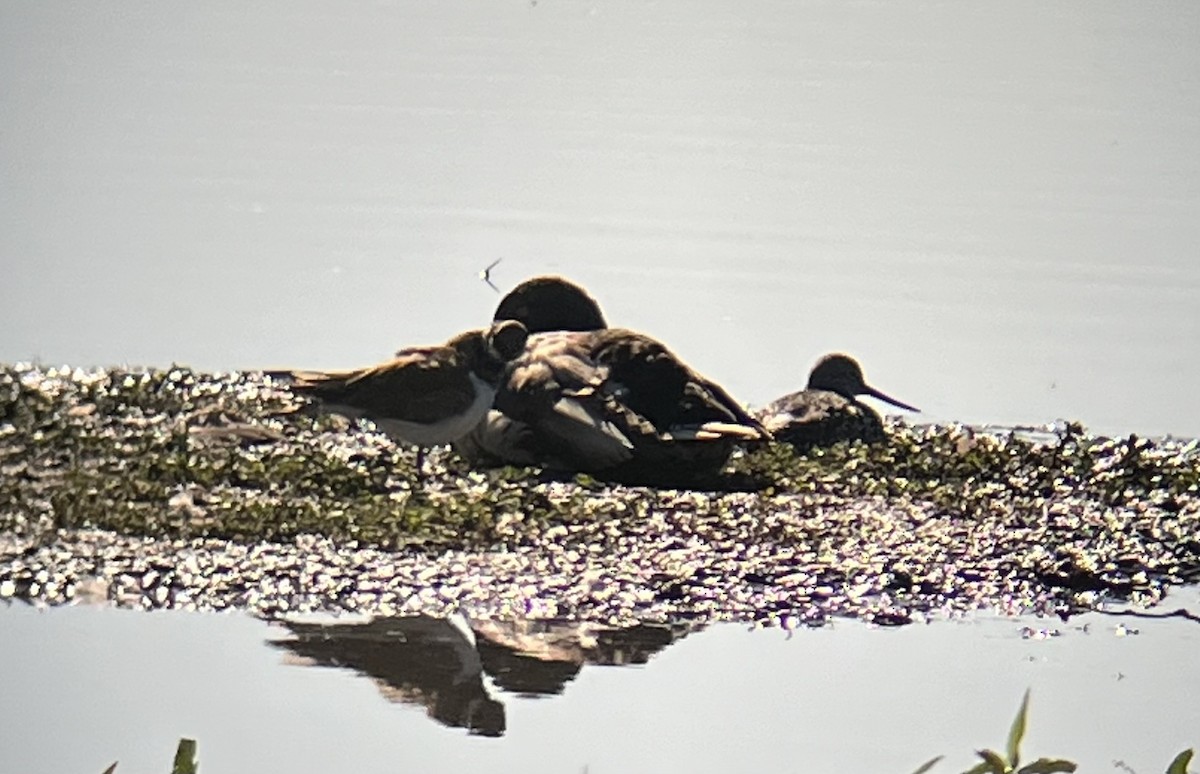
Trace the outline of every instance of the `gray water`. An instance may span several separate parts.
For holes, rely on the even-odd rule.
[[[348,7],[299,2],[95,5],[1,2],[0,16],[0,359],[79,364],[189,364],[203,368],[358,365],[381,359],[400,345],[438,341],[489,319],[497,298],[476,274],[498,256],[494,279],[503,290],[538,272],[560,272],[592,288],[614,322],[655,334],[747,403],[761,404],[801,385],[818,354],[839,348],[859,356],[876,384],[938,419],[1016,424],[1074,417],[1099,431],[1200,436],[1193,386],[1200,377],[1200,6],[1194,3],[724,2],[386,2]]]
[[[1199,744],[1200,716],[1194,689],[1200,682],[1200,623],[1088,615],[1065,622],[984,617],[883,631],[853,621],[788,633],[720,625],[649,652],[643,666],[599,666],[561,654],[541,668],[559,675],[558,692],[513,691],[485,655],[482,697],[506,723],[501,737],[481,737],[435,719],[427,707],[439,699],[433,683],[420,681],[403,636],[393,639],[400,651],[377,653],[372,679],[355,669],[302,666],[287,628],[232,614],[144,613],[90,608],[38,610],[0,607],[6,657],[0,660],[0,771],[25,774],[99,771],[116,759],[119,773],[166,771],[179,736],[198,739],[202,772],[504,772],[590,774],[641,772],[910,772],[937,754],[947,755],[935,773],[963,771],[980,747],[1001,750],[1025,688],[1032,694],[1024,757],[1065,757],[1080,763],[1081,771],[1162,772],[1175,753]],[[426,649],[425,669],[453,673],[467,660],[445,648]],[[407,678],[378,679],[387,658]],[[1058,636],[1027,637],[1023,627]]]

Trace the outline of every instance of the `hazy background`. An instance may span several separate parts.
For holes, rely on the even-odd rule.
[[[488,320],[498,298],[476,273],[502,255],[493,277],[503,291],[535,273],[557,272],[582,282],[601,300],[612,322],[652,332],[744,401],[760,404],[801,385],[818,354],[840,348],[861,358],[871,382],[939,418],[1021,424],[1076,417],[1099,431],[1200,435],[1195,389],[1200,373],[1200,3],[880,2],[400,2],[350,6],[304,2],[173,4],[0,2],[0,360],[74,364],[188,364],[207,369],[366,364],[403,345],[438,341]]]

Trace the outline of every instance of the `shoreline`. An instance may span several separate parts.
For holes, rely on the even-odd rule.
[[[141,608],[245,609],[266,617],[305,612],[430,613],[464,610],[477,617],[561,618],[610,624],[731,621],[813,626],[844,615],[892,626],[980,608],[1065,616],[1118,600],[1144,607],[1160,603],[1170,587],[1200,583],[1200,452],[1195,441],[1097,438],[1070,424],[1032,433],[888,422],[888,439],[878,445],[844,444],[803,457],[777,444],[736,454],[726,479],[758,491],[688,491],[607,485],[583,475],[561,481],[536,470],[471,471],[448,448],[431,451],[428,477],[415,478],[412,449],[399,449],[367,425],[303,415],[287,389],[258,374],[204,374],[187,370],[46,369],[0,365],[0,598],[59,604],[89,597]]]

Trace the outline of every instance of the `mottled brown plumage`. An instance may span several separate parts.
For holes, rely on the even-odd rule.
[[[470,431],[488,412],[507,363],[524,351],[527,332],[519,322],[505,321],[484,329],[465,332],[438,346],[414,347],[399,351],[392,360],[365,368],[332,372],[291,371],[293,392],[317,400],[326,411],[352,417],[369,419],[394,440],[423,447],[449,443]]]
[[[613,480],[664,485],[702,485],[720,471],[737,442],[765,438],[762,427],[718,385],[692,370],[658,340],[624,328],[589,331],[560,331],[531,335],[522,354],[510,363],[488,419],[454,446],[470,460],[482,464],[493,462],[542,465],[563,470],[587,472]]]
[[[831,354],[822,358],[813,369],[806,389],[782,397],[764,407],[755,414],[777,441],[787,443],[804,450],[848,440],[878,441],[884,437],[883,422],[873,409],[857,400],[858,396],[867,395],[908,411],[920,411],[914,407],[896,400],[866,384],[861,367],[853,358],[843,354]]]

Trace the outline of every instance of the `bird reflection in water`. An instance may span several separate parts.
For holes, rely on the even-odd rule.
[[[325,624],[294,622],[283,622],[295,638],[270,643],[298,657],[290,663],[348,668],[371,678],[387,701],[425,706],[430,717],[447,726],[466,729],[469,733],[487,736],[501,736],[506,724],[504,706],[489,695],[482,681],[481,662],[469,632],[449,619],[419,615],[410,617],[379,618],[366,622]]]
[[[270,643],[289,654],[289,663],[347,668],[371,678],[388,701],[424,706],[429,716],[441,724],[485,736],[502,736],[506,729],[505,705],[489,693],[484,676],[499,690],[531,698],[560,694],[585,664],[604,665],[644,664],[655,654],[695,630],[686,626],[639,625],[627,628],[549,621],[480,621],[469,623],[459,615],[448,618],[417,616],[378,618],[365,622],[323,624],[284,621],[292,637]]]

